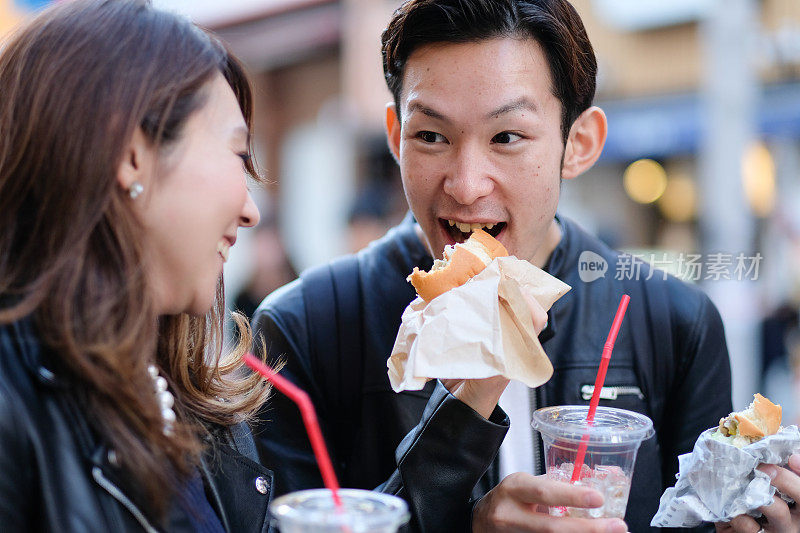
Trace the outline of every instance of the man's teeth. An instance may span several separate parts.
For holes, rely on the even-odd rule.
[[[225,262],[227,262],[230,250],[230,246],[227,242],[223,241],[219,241],[217,244],[217,251],[221,256]]]
[[[452,220],[448,220],[448,225],[456,227],[460,231],[466,233],[470,233],[478,229],[491,230],[497,224],[491,223],[487,224],[475,223],[464,223]]]

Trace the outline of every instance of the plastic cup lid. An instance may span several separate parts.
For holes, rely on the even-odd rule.
[[[407,505],[404,500],[392,495],[358,489],[342,489],[338,491],[346,513],[341,513],[336,510],[330,491],[326,489],[311,489],[290,493],[275,499],[270,505],[270,513],[280,520],[286,520],[290,523],[323,526],[348,526],[354,531],[369,531],[375,528],[383,528],[394,525],[398,527],[406,522],[409,517]]]
[[[534,412],[531,424],[533,428],[542,433],[557,439],[580,442],[588,430],[590,437],[589,443],[593,445],[637,444],[654,435],[653,423],[647,416],[627,410],[607,407],[598,407],[591,427],[587,426],[586,418],[589,406],[553,406],[540,409]]]

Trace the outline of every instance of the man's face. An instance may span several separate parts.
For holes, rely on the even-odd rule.
[[[400,101],[402,122],[399,134],[389,139],[398,158],[407,201],[427,238],[433,256],[441,257],[445,245],[465,241],[471,228],[482,226],[501,241],[511,254],[531,261],[551,228],[558,203],[562,156],[564,151],[561,128],[561,104],[553,93],[549,67],[543,51],[536,41],[529,39],[499,38],[464,44],[439,43],[424,46],[414,51],[407,62]]]

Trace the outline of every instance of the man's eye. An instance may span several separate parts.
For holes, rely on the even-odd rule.
[[[418,138],[427,143],[436,143],[447,142],[444,136],[438,133],[430,131],[422,131],[417,134]]]
[[[521,136],[510,132],[502,132],[495,135],[492,139],[492,143],[505,144],[511,143],[520,139],[521,139]]]

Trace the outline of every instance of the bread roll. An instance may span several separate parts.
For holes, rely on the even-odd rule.
[[[463,243],[457,243],[453,246],[446,246],[444,252],[445,260],[435,260],[432,268],[429,272],[421,271],[416,266],[407,279],[414,287],[420,297],[428,302],[447,291],[463,284],[484,269],[494,258],[508,255],[507,251],[503,245],[483,230],[478,229],[473,231],[469,239]]]
[[[732,413],[720,420],[719,427],[714,436],[719,439],[730,443],[736,446],[741,447],[757,441],[769,435],[775,434],[780,428],[782,412],[781,406],[773,403],[765,397],[758,393],[754,395],[754,400],[746,410]]]

